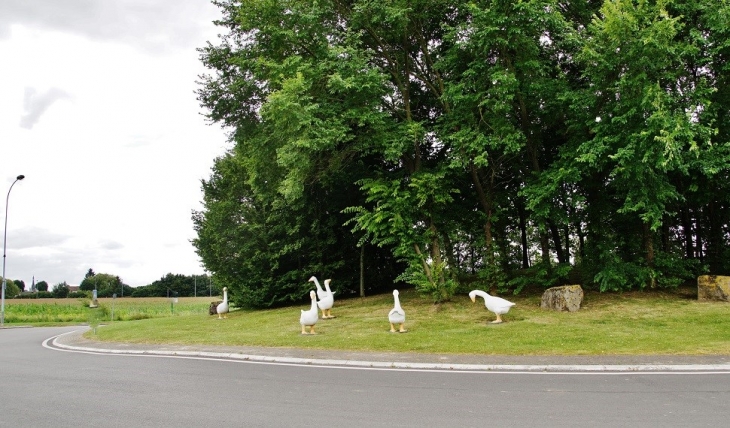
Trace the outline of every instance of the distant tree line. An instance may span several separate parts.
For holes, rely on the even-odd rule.
[[[189,297],[210,295],[216,296],[222,293],[221,288],[213,283],[210,277],[206,275],[186,275],[169,273],[148,285],[137,287],[132,287],[123,283],[119,276],[102,273],[96,273],[90,268],[80,286],[81,291],[90,291],[97,289],[97,297],[111,297],[115,294],[119,297],[169,297],[175,293],[179,297]]]
[[[210,72],[201,78],[198,97],[210,120],[229,130],[233,147],[216,161],[209,178],[202,182],[204,209],[193,213],[196,250],[217,284],[228,286],[235,304],[262,308],[301,300],[310,288],[309,275],[334,278],[332,285],[341,295],[358,294],[364,271],[366,293],[393,288],[395,280],[410,284],[439,302],[470,285],[515,292],[531,285],[545,287],[569,281],[604,291],[676,286],[704,272],[730,273],[730,34],[730,4],[714,0],[605,1],[397,0],[344,0],[247,2],[219,0],[221,39],[200,49],[201,59]]]
[[[71,291],[71,287],[64,281],[53,286],[50,292],[46,281],[40,281],[35,284],[35,292],[25,292],[16,285],[24,282],[17,280],[7,280],[6,295],[10,298],[18,297],[27,298],[90,298],[95,289],[99,298],[118,297],[169,297],[174,296],[179,297],[210,296],[217,299],[222,293],[222,287],[214,283],[209,275],[185,275],[168,273],[164,277],[149,284],[135,288],[123,283],[120,277],[112,274],[102,273],[96,273],[90,268],[79,286],[79,291]]]
[[[185,275],[168,273],[168,274],[148,285],[134,288],[130,297],[170,297],[174,295],[178,297],[198,297],[211,296],[216,298],[222,294],[221,287],[213,283],[210,276],[204,275]]]
[[[32,290],[26,291],[24,281],[20,280],[8,281],[6,296],[9,298],[38,299],[36,298],[81,298],[88,297],[87,293],[78,291],[74,292],[70,291],[70,288],[65,281],[57,284],[49,291],[49,287],[46,281],[39,281],[33,285]],[[11,288],[11,283],[13,284]]]

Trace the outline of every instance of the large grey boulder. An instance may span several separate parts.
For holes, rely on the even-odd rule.
[[[583,299],[584,294],[580,285],[566,285],[564,286],[553,287],[548,289],[543,293],[541,301],[541,308],[559,311],[566,311],[573,312],[579,310]]]
[[[730,276],[703,275],[698,277],[698,300],[721,301],[730,302]]]

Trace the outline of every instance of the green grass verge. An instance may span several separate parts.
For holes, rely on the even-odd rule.
[[[569,355],[674,354],[679,355],[730,354],[730,304],[719,302],[698,302],[691,292],[640,292],[620,294],[586,293],[581,311],[571,313],[540,310],[540,296],[505,296],[517,304],[504,318],[506,322],[500,325],[489,325],[495,315],[486,310],[480,298],[475,305],[465,295],[458,296],[450,302],[438,305],[420,297],[412,290],[402,290],[400,296],[407,318],[405,334],[390,334],[387,315],[393,304],[391,295],[336,300],[333,312],[336,318],[328,320],[320,319],[316,326],[317,336],[302,336],[299,322],[300,310],[307,309],[308,305],[259,311],[233,310],[225,321],[206,314],[210,299],[205,298],[196,312],[124,322],[115,322],[87,335],[97,340],[106,341],[155,344],[252,346],[401,352],[513,355]]]

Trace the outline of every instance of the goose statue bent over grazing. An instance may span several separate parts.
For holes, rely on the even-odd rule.
[[[227,291],[227,287],[223,287],[223,301],[216,307],[216,311],[218,315],[218,319],[228,318],[227,317],[227,313],[229,312],[229,308]]]
[[[315,325],[318,320],[318,311],[316,303],[316,294],[314,290],[310,291],[311,307],[308,311],[301,310],[300,323],[302,327],[302,334],[316,334],[314,330]],[[309,333],[306,332],[305,327],[310,326]]]
[[[491,322],[495,324],[503,322],[501,315],[506,314],[515,303],[511,302],[499,297],[492,296],[485,292],[480,290],[474,290],[469,293],[469,296],[474,303],[477,295],[484,298],[486,308],[490,311],[495,313],[497,318]]]
[[[396,332],[395,328],[395,324],[401,324],[398,332],[402,333],[408,331],[404,329],[405,317],[405,311],[401,307],[399,299],[399,294],[398,290],[393,290],[394,302],[394,308],[389,312],[388,317],[390,324],[390,332]]]

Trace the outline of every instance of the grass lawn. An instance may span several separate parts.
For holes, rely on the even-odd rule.
[[[473,304],[466,295],[458,295],[450,302],[438,305],[419,297],[413,289],[401,290],[400,300],[407,317],[407,334],[390,333],[387,315],[393,304],[392,294],[336,300],[332,312],[337,318],[319,321],[316,326],[317,335],[303,337],[299,323],[300,311],[310,308],[306,303],[292,307],[253,311],[233,309],[224,321],[207,313],[210,298],[180,299],[177,305],[189,308],[171,314],[169,301],[163,298],[164,316],[120,322],[115,321],[86,335],[94,340],[161,344],[287,347],[404,352],[520,355],[674,354],[679,355],[730,354],[730,304],[722,302],[697,302],[696,289],[603,294],[587,291],[581,310],[573,313],[540,310],[540,295],[504,296],[517,304],[503,317],[506,323],[490,326],[495,314],[486,310],[482,298]]]

